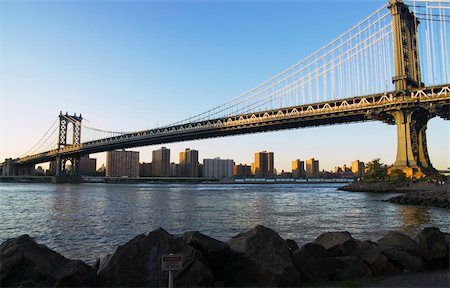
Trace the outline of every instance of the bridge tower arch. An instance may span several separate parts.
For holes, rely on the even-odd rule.
[[[79,172],[80,156],[67,158],[60,156],[60,150],[69,145],[81,145],[81,130],[82,118],[81,113],[78,117],[76,114],[72,115],[67,114],[69,113],[63,114],[61,110],[59,117],[58,149],[58,154],[56,158],[56,176],[79,176]],[[72,134],[72,143],[68,144],[68,128],[71,123],[73,125]],[[72,169],[70,171],[70,175],[68,175],[66,168],[66,161],[70,161],[72,165]]]
[[[419,20],[409,8],[402,0],[390,0],[388,7],[391,11],[392,21],[394,68],[395,75],[392,80],[396,90],[397,97],[410,97],[410,90],[425,86],[421,81],[420,65],[418,48],[417,31]],[[408,176],[421,177],[428,175],[436,174],[437,170],[432,167],[427,151],[426,132],[427,124],[428,120],[436,116],[430,108],[422,106],[416,106],[414,107],[401,107],[387,112],[393,119],[397,127],[397,154],[394,168],[403,170]]]

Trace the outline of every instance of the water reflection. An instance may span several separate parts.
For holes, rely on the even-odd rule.
[[[399,215],[402,222],[401,227],[400,225],[400,230],[407,234],[414,235],[418,232],[418,227],[422,227],[427,224],[434,224],[431,218],[430,212],[428,207],[406,206],[399,206]]]
[[[165,185],[158,184],[138,185],[84,184],[78,185],[22,184],[0,183],[0,242],[12,237],[27,233],[46,245],[71,258],[80,258],[91,263],[138,235],[162,227],[172,233],[177,234],[190,230],[197,230],[217,239],[226,240],[259,224],[267,226],[275,230],[284,238],[291,238],[301,244],[311,241],[325,231],[349,231],[355,238],[377,240],[388,230],[401,230],[412,234],[430,224],[440,227],[442,231],[449,232],[450,220],[446,209],[403,206],[379,201],[383,196],[366,193],[348,193],[335,190],[339,185],[320,184],[316,185]]]

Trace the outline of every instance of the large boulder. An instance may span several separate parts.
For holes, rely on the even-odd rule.
[[[368,277],[372,277],[372,272],[370,268],[358,257],[352,256],[347,256],[345,257],[332,257],[331,259],[335,270],[334,275],[335,273],[334,280],[341,281],[350,280]]]
[[[227,259],[231,253],[230,247],[225,243],[221,241],[212,238],[197,231],[185,232],[181,237],[184,241],[186,243],[202,253],[204,257],[208,260],[209,265],[213,271],[215,271],[220,268]]]
[[[293,253],[293,259],[295,266],[300,273],[303,279],[307,281],[316,282],[326,281],[332,278],[334,273],[333,266],[331,262],[327,257],[327,252],[323,246],[315,243],[308,243],[301,248]]]
[[[10,239],[0,245],[0,287],[15,286],[46,286],[50,287],[59,286],[94,286],[96,283],[96,273],[94,268],[78,260],[70,260],[43,245],[39,244],[28,235],[23,235],[16,238]]]
[[[226,286],[299,286],[300,282],[300,276],[295,267],[288,247],[285,242],[277,233],[270,229],[260,225],[245,233],[239,234],[231,239],[226,243],[231,247],[232,253],[217,275],[218,280],[223,281]]]
[[[420,252],[423,258],[429,261],[437,259],[443,259],[448,258],[448,250],[446,241],[444,233],[439,230],[441,229],[434,227],[430,227],[428,228],[424,228],[416,237]]]
[[[410,237],[409,236],[399,232],[395,231],[390,231],[383,237],[377,241],[381,249],[388,248],[396,248],[413,253],[419,253],[419,247],[417,243]]]
[[[299,246],[298,245],[294,240],[290,239],[286,239],[285,241],[292,255],[292,253],[299,249]]]
[[[124,245],[118,247],[114,253],[106,257],[100,263],[100,267],[98,271],[98,279],[100,286],[118,287],[121,286],[165,286],[168,282],[168,272],[161,269],[161,262],[162,256],[172,253],[183,255],[183,268],[175,273],[174,280],[175,286],[212,286],[214,283],[214,276],[205,259],[201,253],[192,247],[186,244],[184,240],[180,238],[176,238],[161,228],[151,232],[147,235],[140,235],[134,238]]]
[[[378,240],[379,247],[384,255],[386,256],[395,264],[400,268],[404,270],[411,271],[419,271],[423,270],[423,262],[420,256],[419,246],[417,244],[413,239],[406,235],[395,231],[391,231],[382,238]]]
[[[343,232],[326,232],[321,234],[314,242],[323,246],[326,250],[329,257],[336,257],[349,256],[357,246],[357,242],[353,238],[349,232],[345,231]]]
[[[368,266],[372,270],[372,274],[376,276],[388,274],[394,274],[402,271],[388,258],[383,254],[376,243],[369,241],[359,241],[356,249],[352,252],[351,256],[356,256],[362,259]]]

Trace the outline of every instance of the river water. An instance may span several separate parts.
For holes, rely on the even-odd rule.
[[[436,226],[445,232],[450,232],[449,212],[445,209],[428,207],[403,206],[379,201],[397,194],[354,193],[338,191],[339,184],[197,184],[60,184],[0,183],[0,242],[25,233],[69,258],[80,259],[92,264],[95,260],[113,252],[118,245],[123,244],[137,235],[162,227],[171,233],[177,234],[194,229],[219,240],[226,240],[259,224],[264,225],[277,231],[281,237],[293,239],[300,245],[312,241],[323,232],[347,230],[356,238],[363,240],[377,240],[388,230],[398,230],[413,235],[426,226]]]

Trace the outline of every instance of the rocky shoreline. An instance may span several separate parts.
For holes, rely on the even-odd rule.
[[[450,209],[449,196],[449,192],[447,191],[442,192],[438,191],[419,191],[415,192],[411,192],[384,200],[382,201],[398,204],[407,205],[430,206],[442,208]]]
[[[288,239],[284,240],[274,231],[258,224],[253,230],[237,235],[225,242],[214,239],[198,232],[187,232],[180,236],[173,235],[161,228],[155,230],[146,235],[140,235],[120,246],[111,254],[96,262],[95,268],[78,260],[70,260],[43,245],[37,243],[34,239],[27,235],[7,240],[0,245],[0,287],[34,286],[119,287],[139,286],[158,287],[167,285],[168,277],[167,271],[161,271],[161,256],[170,253],[183,255],[183,268],[175,273],[175,287],[201,286],[206,287],[295,287],[330,281],[346,281],[384,275],[439,269],[449,269],[449,247],[450,235],[432,227],[426,228],[413,239],[402,233],[393,231],[388,233],[376,242],[355,240],[349,232],[327,232],[322,234],[313,242],[300,247],[293,241]]]
[[[387,182],[379,182],[375,183],[365,182],[355,182],[339,188],[338,190],[353,192],[364,192],[387,193],[405,193],[382,201],[403,205],[408,205],[429,206],[450,209],[450,202],[449,204],[450,194],[448,184],[438,186],[431,183],[415,183],[406,185],[404,184],[395,184]]]

